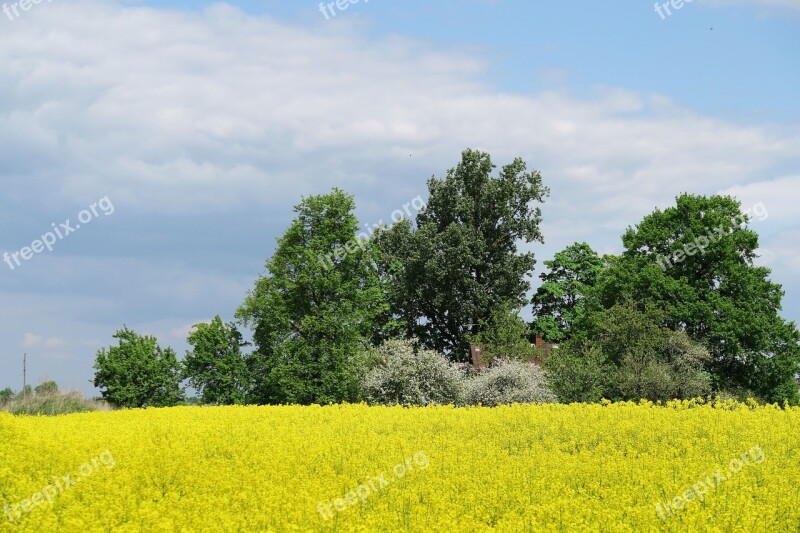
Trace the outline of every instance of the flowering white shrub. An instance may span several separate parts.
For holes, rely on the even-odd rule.
[[[443,355],[435,351],[416,347],[415,341],[404,339],[390,339],[377,348],[371,348],[369,356],[376,364],[375,368],[368,372],[363,384],[365,400],[370,404],[400,405],[459,404],[463,394],[465,378],[463,373],[456,365],[449,363]]]
[[[467,383],[465,398],[465,403],[473,405],[480,404],[486,406],[493,406],[516,403],[545,403],[556,402],[557,398],[548,388],[546,384],[546,374],[542,369],[534,364],[507,360],[498,360],[494,366],[483,371]]]

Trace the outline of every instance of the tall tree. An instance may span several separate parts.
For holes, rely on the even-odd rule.
[[[195,389],[200,393],[203,403],[227,405],[234,404],[244,404],[251,387],[251,379],[246,356],[241,349],[248,344],[243,341],[242,336],[234,324],[225,324],[218,315],[209,323],[198,323],[189,334],[187,341],[193,350],[187,352],[183,365],[184,376]]]
[[[556,254],[552,260],[544,262],[549,271],[540,275],[542,284],[532,298],[534,320],[532,326],[532,332],[541,335],[549,342],[560,342],[568,338],[568,332],[575,323],[580,320],[585,312],[586,297],[590,289],[594,286],[603,267],[603,261],[591,247],[585,243],[574,243]]]
[[[254,381],[253,400],[260,403],[329,403],[360,400],[360,383],[364,370],[360,358],[378,326],[378,317],[385,313],[386,306],[366,240],[357,237],[358,222],[353,213],[355,206],[353,197],[335,188],[330,194],[307,197],[295,209],[296,217],[278,243],[275,253],[266,263],[267,273],[261,276],[237,313],[237,317],[253,329],[256,348],[251,360]]]
[[[118,340],[118,345],[100,349],[96,355],[94,386],[100,388],[102,397],[111,404],[118,407],[163,407],[177,405],[184,399],[184,393],[181,387],[179,364],[174,351],[170,348],[163,349],[159,346],[156,338],[151,336],[142,336],[124,326],[112,336]]]
[[[769,280],[770,269],[754,265],[759,236],[746,226],[747,216],[742,213],[740,203],[733,198],[718,196],[707,197],[684,194],[677,198],[675,206],[649,214],[634,228],[629,228],[623,236],[624,252],[603,272],[597,285],[598,303],[607,308],[628,297],[640,301],[649,300],[665,313],[664,324],[674,330],[682,330],[705,345],[713,357],[711,368],[717,389],[747,389],[769,401],[798,401],[796,375],[800,370],[800,336],[794,323],[788,322],[779,315],[783,293],[781,286]]]
[[[522,307],[527,303],[525,296],[530,287],[528,278],[535,264],[534,253],[518,253],[517,243],[544,242],[540,231],[541,211],[535,202],[541,203],[549,193],[537,171],[527,171],[525,162],[518,158],[502,168],[497,176],[491,176],[495,168],[488,153],[472,150],[462,152],[461,162],[442,179],[431,178],[428,183],[430,195],[426,209],[416,216],[416,229],[409,223],[401,223],[376,234],[381,275],[390,287],[393,314],[405,327],[406,335],[419,337],[426,346],[449,354],[453,359],[465,361],[469,356],[467,336],[480,334],[480,325],[490,319],[493,309],[502,306],[510,308]]]

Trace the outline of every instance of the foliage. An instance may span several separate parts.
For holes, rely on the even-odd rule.
[[[703,343],[712,355],[710,366],[715,389],[753,389],[763,400],[796,403],[800,400],[795,377],[800,370],[800,335],[795,324],[784,320],[779,314],[783,292],[779,285],[769,280],[770,269],[754,265],[758,243],[758,235],[743,224],[748,218],[741,213],[739,201],[728,197],[716,196],[707,197],[684,194],[676,199],[676,206],[653,212],[623,235],[624,253],[611,261],[598,280],[596,305],[606,309],[629,297],[639,301],[650,301],[663,312],[663,324],[673,330],[685,330],[690,337]]]
[[[506,305],[501,305],[492,311],[488,319],[480,321],[480,330],[478,334],[468,336],[470,343],[481,347],[481,358],[484,363],[489,364],[496,359],[502,358],[520,361],[528,361],[534,353],[528,338],[529,334],[528,326],[515,309],[511,309]]]
[[[226,324],[217,316],[209,323],[196,324],[188,337],[187,342],[192,348],[187,354],[183,362],[183,376],[200,395],[204,404],[244,404],[251,387],[251,378],[247,359],[241,349],[248,344],[243,341],[242,336],[234,324]]]
[[[548,384],[559,400],[564,403],[597,402],[601,400],[610,388],[612,378],[615,368],[607,359],[599,348],[590,344],[584,345],[574,342],[569,342],[558,347],[543,364],[544,368],[548,371]]]
[[[364,395],[369,403],[391,405],[399,404],[406,406],[414,405],[421,406],[433,404],[456,404],[460,402],[463,393],[464,377],[461,371],[441,354],[431,350],[417,347],[415,341],[407,339],[390,339],[378,347],[370,349],[365,359],[373,366],[364,379]]]
[[[428,183],[430,193],[426,209],[416,216],[416,229],[407,220],[375,234],[379,270],[391,304],[392,314],[405,329],[405,336],[419,338],[425,346],[447,354],[454,360],[466,361],[469,357],[468,336],[480,334],[480,322],[489,319],[493,309],[503,305],[514,308],[524,305],[530,285],[527,278],[536,263],[532,253],[518,253],[517,244],[544,241],[540,231],[541,211],[533,202],[542,202],[549,193],[537,171],[526,171],[526,164],[518,158],[502,168],[497,177],[491,175],[495,167],[487,153],[467,149],[462,154],[461,162],[442,179],[431,178]]]
[[[547,388],[545,372],[535,364],[500,359],[491,367],[484,370],[469,381],[466,389],[465,402],[472,405],[494,406],[517,403],[542,403],[555,402],[558,398]]]
[[[46,381],[35,387],[35,394],[38,395],[56,394],[59,390],[57,383],[54,381]]]
[[[377,320],[388,310],[366,242],[356,238],[358,223],[353,213],[355,205],[352,197],[335,188],[333,193],[305,198],[295,209],[297,216],[279,242],[275,253],[266,263],[267,273],[260,277],[237,313],[237,317],[253,329],[256,350],[251,359],[251,371],[255,380],[249,400],[260,403],[328,403],[360,400],[360,386],[364,370],[360,356],[379,325]]]
[[[570,531],[769,531],[796,532],[800,527],[800,449],[797,445],[800,409],[691,400],[660,407],[648,402],[581,405],[524,405],[455,409],[449,406],[411,407],[372,407],[364,405],[179,407],[170,409],[128,410],[57,417],[14,417],[0,411],[0,457],[11,458],[0,466],[0,486],[16,524],[3,514],[0,531],[174,531],[474,531],[479,532]],[[71,473],[73,485],[17,520],[11,506],[30,498],[56,477]],[[657,506],[682,495],[700,481],[708,483],[703,501],[696,498],[662,519]],[[101,463],[86,477],[80,467],[105,450],[116,462]]]
[[[4,404],[14,399],[16,395],[12,389],[7,387],[6,389],[0,390],[0,404]]]
[[[180,384],[180,370],[174,351],[170,348],[163,349],[159,346],[156,338],[151,336],[142,336],[124,326],[112,336],[119,341],[118,346],[112,346],[99,350],[96,357],[94,386],[100,388],[103,399],[118,407],[160,407],[177,405],[183,400],[184,394]]]
[[[689,398],[710,393],[710,377],[704,368],[710,361],[710,355],[704,347],[693,341],[683,332],[674,332],[661,325],[663,313],[647,302],[639,308],[630,299],[593,315],[583,326],[585,330],[561,346],[546,364],[551,373],[554,389],[562,401],[596,401],[600,397],[634,400],[645,399],[666,401],[677,398]]]
[[[555,255],[553,259],[544,263],[549,271],[541,274],[542,284],[532,298],[534,320],[531,328],[535,334],[542,335],[546,341],[556,343],[567,339],[570,330],[575,323],[582,319],[585,313],[585,300],[590,289],[594,286],[603,267],[603,261],[587,243],[574,243]]]

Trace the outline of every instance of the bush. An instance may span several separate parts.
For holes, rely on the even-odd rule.
[[[367,373],[363,383],[364,395],[367,402],[373,404],[403,405],[458,404],[462,398],[465,378],[462,372],[453,364],[448,362],[444,356],[432,350],[418,348],[415,341],[406,339],[391,339],[386,341],[379,347],[370,349],[367,356],[375,367]]]
[[[11,388],[7,388],[0,391],[0,405],[7,403],[14,399],[16,395]]]
[[[547,388],[545,372],[539,367],[533,364],[508,360],[498,360],[495,366],[483,371],[470,381],[467,386],[465,400],[467,404],[480,404],[486,406],[493,406],[516,403],[541,403],[556,402],[558,398]]]
[[[34,388],[36,395],[41,395],[56,394],[59,389],[57,383],[54,381],[46,381]]]
[[[569,343],[559,346],[543,364],[548,373],[548,384],[561,403],[590,403],[600,401],[609,389],[610,378],[617,369],[607,360],[599,348],[595,346],[576,346]]]

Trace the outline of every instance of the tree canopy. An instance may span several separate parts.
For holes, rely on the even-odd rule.
[[[685,194],[677,197],[675,206],[653,212],[623,235],[624,252],[604,270],[597,284],[597,302],[606,308],[627,298],[651,303],[664,312],[664,325],[674,330],[684,331],[707,347],[713,359],[710,365],[717,389],[746,389],[769,401],[798,401],[796,375],[800,370],[800,338],[795,324],[786,321],[779,315],[783,293],[781,286],[769,280],[770,269],[754,264],[759,236],[745,225],[749,218],[741,212],[741,203],[731,197],[715,196],[708,197]]]
[[[467,336],[480,333],[480,324],[490,319],[493,310],[499,306],[521,307],[527,303],[526,294],[530,287],[528,278],[535,264],[533,252],[519,253],[518,243],[544,242],[540,229],[541,210],[535,203],[542,203],[549,193],[537,171],[528,171],[525,162],[519,158],[504,166],[496,176],[491,175],[496,168],[488,153],[467,149],[457,166],[449,170],[445,178],[432,177],[428,183],[430,195],[426,209],[416,216],[416,228],[408,221],[376,233],[377,254],[381,277],[390,286],[389,295],[393,316],[398,319],[406,335],[417,337],[428,347],[447,353],[455,360],[467,361],[469,352]]]
[[[124,326],[112,337],[118,340],[118,345],[100,349],[96,354],[94,386],[100,388],[102,397],[116,407],[163,407],[176,405],[184,400],[184,392],[180,385],[180,368],[174,352],[171,348],[161,349],[156,338],[151,336],[143,336]]]
[[[353,197],[335,188],[330,194],[308,197],[295,207],[296,217],[278,243],[276,251],[266,264],[267,273],[261,276],[236,315],[253,329],[256,348],[251,360],[251,371],[254,377],[253,400],[260,403],[328,403],[360,400],[360,373],[358,360],[378,326],[378,317],[385,314],[386,306],[366,241],[356,237],[358,222],[353,212],[355,205]]]
[[[541,335],[549,342],[559,342],[566,339],[571,327],[584,316],[586,299],[590,289],[594,287],[603,266],[603,261],[591,247],[585,243],[574,243],[556,254],[552,260],[543,261],[548,270],[540,275],[542,283],[531,300],[534,318],[532,329],[535,334]]]
[[[244,404],[251,389],[252,381],[248,364],[248,359],[242,351],[247,344],[234,324],[226,324],[217,316],[209,323],[198,323],[188,335],[187,343],[193,348],[187,353],[183,363],[183,375],[200,394],[203,402],[207,404]]]

